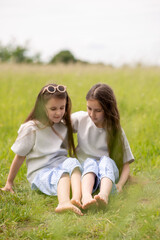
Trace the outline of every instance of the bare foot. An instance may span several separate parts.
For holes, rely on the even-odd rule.
[[[72,198],[71,201],[71,203],[79,208],[82,208],[82,205],[80,201]]]
[[[67,201],[69,202],[65,202],[58,204],[57,208],[55,210],[56,213],[61,213],[67,211],[71,211],[77,214],[82,216],[83,214],[80,209],[75,206],[70,202],[72,201]]]
[[[97,204],[97,203],[96,199],[92,198],[92,196],[87,196],[89,197],[83,197],[82,200],[83,205],[82,206],[83,209],[87,209],[91,207],[95,207]]]
[[[94,198],[97,202],[99,206],[104,208],[104,206],[105,208],[108,203],[108,196],[104,194],[100,194],[99,192],[99,194],[94,196]]]

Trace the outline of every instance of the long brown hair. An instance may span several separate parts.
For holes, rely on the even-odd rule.
[[[120,172],[122,171],[123,163],[123,143],[122,132],[120,122],[120,115],[118,110],[117,103],[113,90],[106,84],[100,84],[100,83],[95,85],[91,88],[87,94],[86,99],[87,101],[93,99],[98,101],[102,107],[104,111],[105,120],[104,125],[105,130],[106,128],[106,139],[108,147],[109,153],[110,158],[111,158],[115,161],[118,168]]]
[[[73,130],[72,128],[70,114],[71,116],[71,100],[67,92],[68,91],[62,92],[60,92],[56,90],[54,93],[50,93],[47,91],[46,90],[43,94],[44,89],[50,85],[55,86],[56,88],[57,84],[49,84],[45,86],[44,86],[39,93],[36,100],[35,105],[33,109],[30,113],[25,121],[26,122],[30,120],[37,120],[44,124],[46,126],[50,126],[53,130],[52,125],[54,124],[50,122],[46,113],[46,109],[45,106],[48,101],[52,98],[66,99],[65,113],[63,117],[63,120],[67,127],[68,133],[67,132],[68,140],[68,147],[69,155],[72,156],[76,156],[75,145],[74,146],[73,134]]]

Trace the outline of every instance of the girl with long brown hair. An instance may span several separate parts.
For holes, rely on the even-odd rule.
[[[123,186],[126,182],[129,176],[130,169],[129,164],[134,161],[134,159],[128,142],[124,132],[120,124],[120,117],[115,96],[113,91],[107,84],[95,84],[89,91],[86,96],[87,104],[87,112],[80,111],[72,114],[72,119],[74,131],[77,132],[78,139],[77,154],[79,161],[83,164],[82,181],[82,198],[83,210],[95,204],[105,206],[108,202],[109,195],[112,189],[116,190],[120,192]],[[92,193],[97,190],[97,189],[100,184],[100,192],[92,198]]]
[[[70,210],[80,215],[83,215],[79,208],[81,205],[80,198],[81,200],[81,166],[77,159],[71,156],[75,156],[75,149],[73,139],[70,115],[71,109],[71,101],[66,90],[66,86],[54,84],[50,84],[43,87],[37,97],[35,105],[25,122],[20,127],[17,138],[11,149],[16,154],[11,166],[5,187],[1,190],[13,192],[13,183],[19,169],[26,158],[27,170],[27,178],[31,185],[31,189],[38,189],[45,194],[50,195],[58,195],[59,204],[55,210],[57,212],[62,212],[68,210]],[[72,187],[72,198],[70,201],[70,187]],[[70,157],[67,157],[69,151]]]

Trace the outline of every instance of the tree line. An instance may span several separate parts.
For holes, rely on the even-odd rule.
[[[0,42],[0,62],[6,62],[25,63],[33,63],[40,64],[44,62],[41,59],[41,54],[39,53],[37,53],[31,56],[29,54],[29,48],[26,46],[12,44],[2,45]],[[85,61],[83,61],[75,58],[73,54],[68,50],[63,50],[61,51],[55,55],[52,56],[47,63],[49,64],[64,63],[64,64],[81,62],[82,63],[88,63]]]

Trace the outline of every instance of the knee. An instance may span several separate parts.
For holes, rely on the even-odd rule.
[[[97,161],[93,159],[89,158],[88,158],[84,161],[83,166],[84,169],[89,168],[96,168],[97,166]]]
[[[96,160],[89,158],[87,158],[83,165],[83,171],[82,176],[83,176],[88,173],[91,172],[95,174],[96,175],[98,175],[98,165]]]
[[[71,168],[80,167],[81,169],[81,164],[79,162],[76,158],[67,158],[63,163],[63,167],[68,169],[68,167]]]
[[[113,160],[109,157],[105,156],[102,156],[99,163],[99,166],[108,166],[113,164]]]
[[[115,163],[111,158],[104,156],[100,159],[99,168],[99,174],[101,177],[105,176],[109,177],[112,181],[113,182],[115,182],[115,178],[116,178],[116,180],[119,175],[119,171]]]

